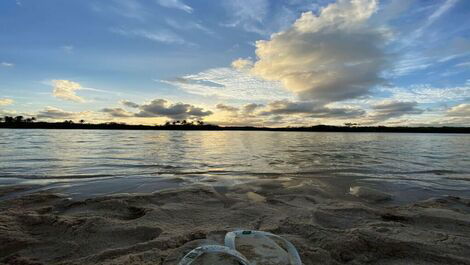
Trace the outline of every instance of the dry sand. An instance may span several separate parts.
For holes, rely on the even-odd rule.
[[[73,200],[57,193],[34,193],[17,198],[0,201],[0,264],[174,264],[187,249],[205,240],[221,242],[225,232],[237,228],[264,230],[284,236],[296,245],[305,264],[470,264],[470,199],[454,197],[437,198],[403,205],[396,205],[382,201],[376,202],[346,194],[319,180],[269,180],[222,188],[215,188],[205,185],[194,185],[176,189],[169,189],[150,194],[124,194],[80,200]],[[9,194],[4,188],[3,194]]]

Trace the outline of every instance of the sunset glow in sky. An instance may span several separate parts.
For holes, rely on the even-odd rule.
[[[13,115],[34,116],[43,121],[82,120],[93,122],[114,121],[143,124],[155,124],[177,119],[196,119],[221,125],[292,126],[301,125],[358,123],[364,125],[394,125],[469,126],[470,119],[470,0],[410,0],[406,1],[376,0],[230,0],[224,1],[202,0],[95,0],[75,1],[51,0],[1,0],[0,5],[0,116]]]

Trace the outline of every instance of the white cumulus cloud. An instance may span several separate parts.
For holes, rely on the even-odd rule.
[[[76,96],[76,91],[82,89],[82,87],[79,83],[68,80],[52,80],[53,88],[53,96],[54,96],[60,99],[74,102],[79,103],[84,103],[85,99],[77,95]]]
[[[283,82],[284,87],[298,95],[301,100],[312,100],[325,103],[354,98],[367,94],[372,87],[383,82],[380,75],[386,64],[386,55],[383,48],[386,36],[383,30],[370,27],[367,22],[377,9],[377,0],[360,0],[352,1],[341,0],[329,5],[322,9],[318,15],[311,12],[305,12],[289,29],[272,35],[270,40],[263,40],[256,42],[256,54],[258,58],[250,72],[268,80]]]

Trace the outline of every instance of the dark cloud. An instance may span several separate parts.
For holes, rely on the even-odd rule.
[[[202,118],[210,115],[213,113],[210,111],[206,111],[202,108],[189,104],[179,103],[171,104],[167,101],[163,99],[155,99],[149,103],[140,105],[131,101],[123,100],[120,103],[126,106],[139,109],[139,112],[130,112],[124,109],[120,108],[105,108],[100,111],[106,113],[114,117],[167,117],[173,119],[183,119]]]
[[[360,109],[350,108],[332,108],[313,102],[293,102],[284,100],[282,101],[275,101],[268,104],[268,110],[264,111],[259,114],[264,115],[280,115],[299,114],[303,114],[306,116],[314,118],[335,118],[339,119],[348,118],[356,118],[364,115],[366,112]]]
[[[250,103],[252,104],[248,104],[244,106],[243,107],[243,112],[246,114],[251,114],[258,108],[264,107],[264,105],[262,104]]]
[[[105,108],[100,111],[106,113],[113,117],[130,117],[134,116],[134,113],[130,112],[127,111],[121,108]]]
[[[375,121],[383,121],[392,118],[399,117],[404,115],[415,114],[419,114],[424,113],[422,109],[417,108],[418,103],[416,102],[389,101],[384,101],[373,106],[374,111],[370,117]]]
[[[218,110],[230,112],[238,112],[239,110],[239,108],[227,105],[220,103],[221,104],[217,104],[216,107]]]
[[[121,100],[120,103],[125,106],[127,107],[134,108],[138,108],[139,106],[139,104],[132,102],[128,100]]]
[[[201,108],[188,104],[181,103],[169,104],[166,100],[162,99],[156,99],[147,104],[139,105],[140,112],[135,114],[136,117],[166,117],[174,119],[199,118],[211,115],[213,113],[210,111],[205,111]]]
[[[56,108],[50,107],[46,107],[44,110],[40,111],[36,114],[37,118],[42,119],[68,119],[75,118],[77,117],[77,113],[73,112],[69,112]]]

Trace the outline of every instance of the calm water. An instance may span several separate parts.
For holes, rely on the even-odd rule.
[[[470,135],[430,134],[325,133],[295,132],[251,132],[147,131],[52,130],[8,130],[0,130],[0,185],[25,184],[32,185],[39,189],[59,188],[67,193],[92,195],[119,192],[152,191],[171,186],[197,182],[202,182],[214,185],[228,185],[260,178],[313,178],[317,177],[337,179],[350,185],[367,183],[395,193],[414,194],[418,191],[423,195],[446,194],[470,194]]]

